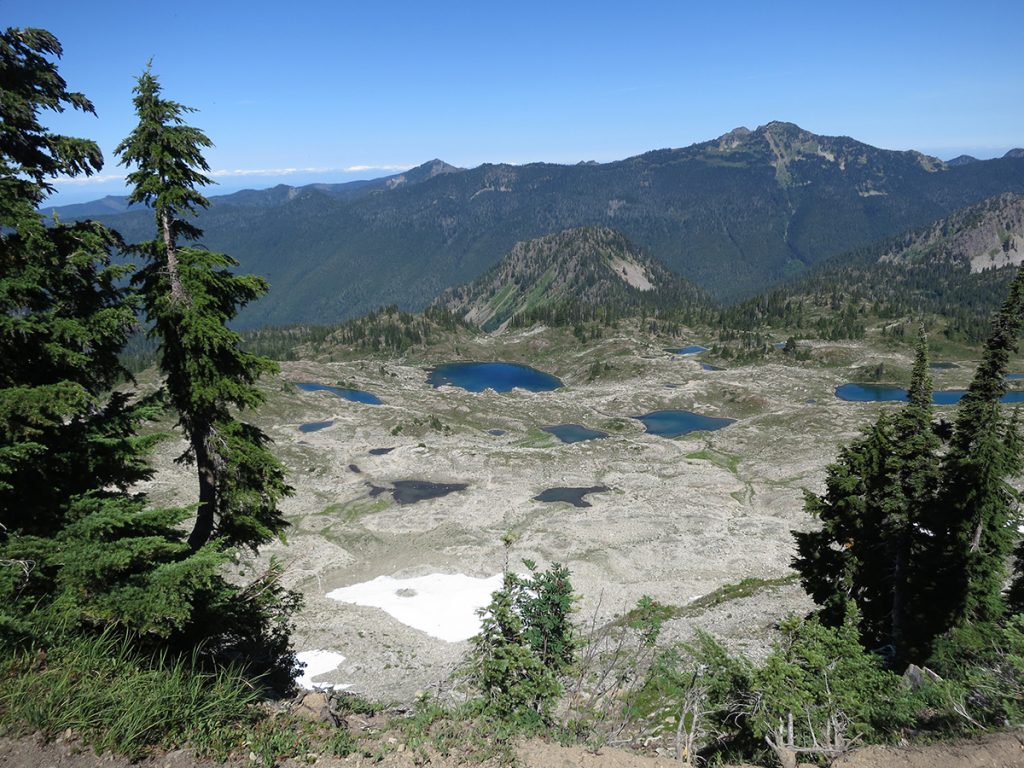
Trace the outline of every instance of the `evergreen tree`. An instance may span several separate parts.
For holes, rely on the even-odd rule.
[[[876,498],[882,512],[880,535],[884,544],[883,581],[891,591],[888,617],[881,617],[896,664],[925,658],[932,638],[937,630],[934,596],[931,590],[934,580],[932,556],[936,549],[935,503],[940,481],[940,442],[932,423],[932,380],[929,373],[926,335],[920,326],[907,404],[893,416],[890,449],[885,461],[886,480],[883,492]]]
[[[886,654],[894,665],[925,657],[935,628],[940,624],[928,599],[937,541],[932,518],[939,479],[938,441],[931,423],[931,381],[928,370],[926,341],[922,330],[918,342],[908,404],[897,412],[887,411],[852,444],[841,448],[839,460],[828,467],[825,495],[806,494],[806,510],[821,520],[820,530],[795,533],[798,553],[793,563],[810,595],[821,607],[822,619],[831,626],[840,626],[855,615],[863,643]]]
[[[166,637],[187,624],[198,592],[214,578],[222,557],[214,552],[186,560],[188,549],[178,528],[184,513],[174,510],[146,510],[144,497],[129,494],[128,487],[149,475],[144,455],[151,440],[136,437],[136,424],[154,408],[149,401],[131,403],[125,394],[110,391],[124,374],[117,356],[135,325],[135,296],[122,284],[129,267],[112,267],[109,252],[121,244],[117,234],[93,222],[46,225],[36,209],[51,191],[51,176],[89,174],[102,168],[102,158],[94,142],[50,133],[40,123],[40,112],[72,108],[92,113],[92,105],[83,95],[68,91],[53,59],[62,54],[58,40],[43,29],[7,29],[0,37],[0,268],[0,641],[10,642],[37,636],[51,625],[70,630],[115,623],[152,636]]]
[[[232,274],[237,262],[226,255],[180,244],[180,240],[195,241],[202,232],[189,220],[209,204],[198,188],[212,182],[202,173],[209,169],[201,151],[212,144],[202,131],[184,123],[183,115],[194,110],[162,97],[158,80],[148,69],[138,78],[133,102],[140,122],[116,149],[122,164],[136,168],[127,177],[133,189],[128,199],[154,208],[158,237],[137,247],[149,261],[138,276],[153,334],[160,342],[159,359],[170,401],[190,446],[181,459],[196,464],[200,502],[188,543],[196,551],[214,539],[222,547],[241,545],[253,548],[283,534],[286,524],[276,505],[289,491],[281,465],[267,448],[268,439],[257,427],[239,421],[231,410],[257,407],[264,400],[255,383],[261,375],[278,370],[270,359],[242,351],[240,336],[227,327],[240,308],[264,294],[268,285],[260,277]]]
[[[937,583],[948,609],[947,626],[993,626],[1005,615],[1006,605],[1003,589],[1007,575],[1007,563],[1017,538],[1017,505],[1019,494],[1006,482],[1024,469],[1021,438],[1016,416],[1007,418],[999,403],[1007,388],[1006,379],[1010,354],[1016,352],[1024,317],[1024,270],[1020,271],[1011,286],[1010,292],[995,320],[973,380],[958,407],[950,447],[943,461],[943,483],[938,513],[945,549]]]

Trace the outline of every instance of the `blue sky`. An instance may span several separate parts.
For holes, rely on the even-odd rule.
[[[113,148],[135,123],[130,103],[133,80],[150,58],[167,96],[199,109],[190,122],[205,130],[217,146],[206,155],[223,190],[373,177],[437,157],[462,167],[491,162],[614,160],[656,148],[685,146],[745,125],[752,128],[774,119],[792,121],[815,133],[851,136],[879,147],[918,150],[948,158],[964,152],[987,158],[1024,144],[1024,63],[1020,51],[1024,4],[1018,0],[959,2],[672,2],[465,2],[277,2],[214,0],[161,3],[66,0],[0,0],[3,26],[39,26],[54,31],[65,47],[59,70],[73,89],[83,91],[96,105],[98,118],[63,114],[48,122],[63,132],[97,139],[108,161],[101,181],[59,185],[58,204],[122,192]]]

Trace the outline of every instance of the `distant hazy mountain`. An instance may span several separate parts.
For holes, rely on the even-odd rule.
[[[971,163],[978,162],[978,158],[974,157],[970,155],[962,154],[945,162],[948,167],[955,167]]]
[[[436,303],[470,323],[489,329],[497,327],[515,316],[528,316],[543,308],[577,305],[600,306],[621,314],[644,307],[649,309],[708,302],[706,294],[695,285],[681,278],[656,260],[644,255],[620,233],[605,227],[581,227],[567,230],[516,244],[501,261],[472,283],[445,291]]]
[[[752,131],[741,127],[714,140],[679,149],[662,149],[612,163],[489,165],[460,171],[437,160],[393,177],[352,185],[319,185],[240,193],[218,199],[200,219],[207,248],[225,251],[271,281],[272,294],[242,314],[243,324],[336,321],[387,303],[420,310],[445,289],[478,278],[518,242],[579,226],[608,226],[620,231],[645,252],[725,301],[749,296],[829,258],[939,218],[956,209],[1003,192],[1024,192],[1024,158],[1014,156],[953,166],[920,153],[881,150],[845,137],[817,136],[788,123],[773,122]],[[152,218],[146,210],[101,215],[130,241],[151,236]]]
[[[100,199],[83,203],[54,207],[48,207],[41,210],[44,215],[49,216],[56,212],[61,219],[71,219],[96,217],[124,212],[129,209],[128,196],[115,196],[109,195]]]
[[[955,212],[934,223],[827,262],[801,278],[774,288],[727,311],[726,324],[751,328],[760,324],[789,325],[808,308],[829,308],[835,315],[844,309],[870,307],[874,314],[897,321],[916,321],[929,314],[946,318],[945,330],[948,336],[977,341],[986,336],[990,317],[1005,296],[1006,290],[1024,259],[1024,195],[1004,194]]]

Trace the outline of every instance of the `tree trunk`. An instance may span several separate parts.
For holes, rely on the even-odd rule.
[[[905,528],[897,538],[896,550],[893,554],[894,568],[893,580],[891,628],[890,637],[894,650],[894,659],[897,665],[901,665],[904,661],[907,653],[906,640],[908,593],[909,589],[908,576],[909,537]]]
[[[198,550],[210,540],[214,529],[217,495],[215,462],[207,444],[211,436],[209,430],[205,430],[193,442],[193,448],[195,452],[199,485],[199,498],[200,502],[195,523],[187,541],[192,552]]]
[[[175,243],[172,230],[172,219],[169,211],[165,208],[160,211],[161,222],[166,254],[166,260],[171,289],[171,300],[176,303],[184,301],[185,295],[179,274]]]

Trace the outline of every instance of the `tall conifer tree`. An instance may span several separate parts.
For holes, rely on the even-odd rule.
[[[1007,390],[1006,378],[1010,355],[1017,351],[1019,335],[1024,325],[1024,268],[1011,284],[1010,292],[995,319],[972,383],[958,406],[951,444],[943,462],[943,484],[938,514],[945,546],[938,582],[948,609],[948,626],[993,626],[1005,615],[1006,605],[1003,590],[1007,575],[1007,563],[1017,539],[1017,506],[1019,495],[1007,481],[1024,470],[1021,439],[1016,416],[1009,419],[999,401]]]
[[[54,62],[62,50],[54,35],[39,29],[7,29],[0,38],[0,276],[0,640],[15,641],[36,637],[47,627],[59,626],[68,631],[116,624],[163,639],[189,625],[198,592],[209,589],[224,558],[213,552],[192,558],[179,530],[183,512],[147,508],[144,497],[131,494],[128,487],[149,475],[145,455],[150,440],[136,437],[137,422],[153,408],[147,401],[134,402],[111,389],[124,374],[117,357],[134,328],[137,303],[122,281],[130,267],[112,267],[109,252],[121,244],[117,234],[93,222],[47,224],[36,210],[51,190],[51,176],[89,174],[101,169],[102,158],[94,142],[47,132],[39,113],[72,108],[92,113],[92,105],[83,95],[69,91]]]
[[[806,509],[823,523],[819,530],[795,533],[798,553],[793,563],[810,595],[821,607],[824,622],[836,626],[855,616],[863,643],[887,654],[895,665],[925,657],[930,639],[927,629],[937,623],[928,615],[929,605],[923,598],[930,582],[923,574],[936,538],[929,526],[938,484],[938,441],[931,424],[931,380],[928,372],[926,339],[922,333],[919,338],[907,405],[897,411],[884,411],[859,439],[840,449],[839,460],[828,467],[824,495],[806,494]]]
[[[165,376],[168,397],[190,446],[182,458],[197,467],[199,508],[188,542],[195,551],[214,540],[222,547],[241,545],[253,548],[283,534],[286,524],[276,505],[288,491],[282,467],[267,448],[268,439],[258,428],[237,420],[234,410],[252,408],[264,402],[255,382],[263,374],[278,370],[272,360],[242,351],[239,335],[227,326],[239,309],[268,290],[266,282],[259,277],[231,273],[237,262],[229,256],[181,244],[181,240],[196,241],[202,233],[190,220],[209,203],[198,189],[210,183],[202,150],[213,145],[202,131],[184,123],[184,115],[194,110],[162,97],[158,80],[148,69],[138,78],[133,102],[140,122],[116,149],[122,164],[135,168],[127,176],[132,188],[129,201],[153,207],[158,237],[138,248],[149,261],[138,278],[153,333],[160,341],[160,367]]]

